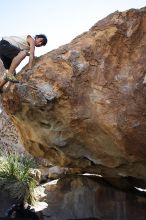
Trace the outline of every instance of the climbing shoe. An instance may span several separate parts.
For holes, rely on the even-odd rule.
[[[6,75],[4,79],[6,81],[8,81],[14,83],[19,83],[19,82],[15,76],[11,74],[12,75]]]

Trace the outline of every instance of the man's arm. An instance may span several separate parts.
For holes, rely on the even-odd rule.
[[[30,46],[30,53],[29,58],[28,69],[32,69],[34,56],[35,54],[35,42],[33,38],[29,35],[28,34],[27,41]]]

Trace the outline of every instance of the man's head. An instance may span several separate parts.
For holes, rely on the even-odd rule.
[[[40,35],[36,35],[35,38],[35,46],[38,47],[45,46],[47,43],[47,37],[43,34],[38,34]]]

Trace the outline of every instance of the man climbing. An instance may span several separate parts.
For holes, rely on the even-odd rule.
[[[21,62],[26,56],[29,56],[28,70],[32,69],[34,56],[35,54],[35,47],[39,47],[44,46],[47,44],[47,38],[44,34],[40,34],[33,37],[29,35],[23,36],[19,36],[21,37],[16,36],[2,37],[2,39],[0,42],[0,58],[2,61],[4,66],[7,71],[7,72],[3,79],[0,80],[0,93],[4,92],[3,91],[3,86],[9,81],[14,83],[18,83],[19,82],[15,76],[16,74],[15,70]]]

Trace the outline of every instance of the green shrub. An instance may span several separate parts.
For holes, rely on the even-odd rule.
[[[29,169],[32,168],[36,168],[37,164],[35,160],[30,156],[22,154],[19,154],[15,152],[11,153],[7,152],[2,152],[1,150],[0,155],[0,188],[2,187],[9,192],[10,196],[15,199],[19,201],[26,201],[32,204],[33,204],[34,200],[34,195],[33,197],[34,192],[34,188],[36,187],[37,182],[30,176]]]

